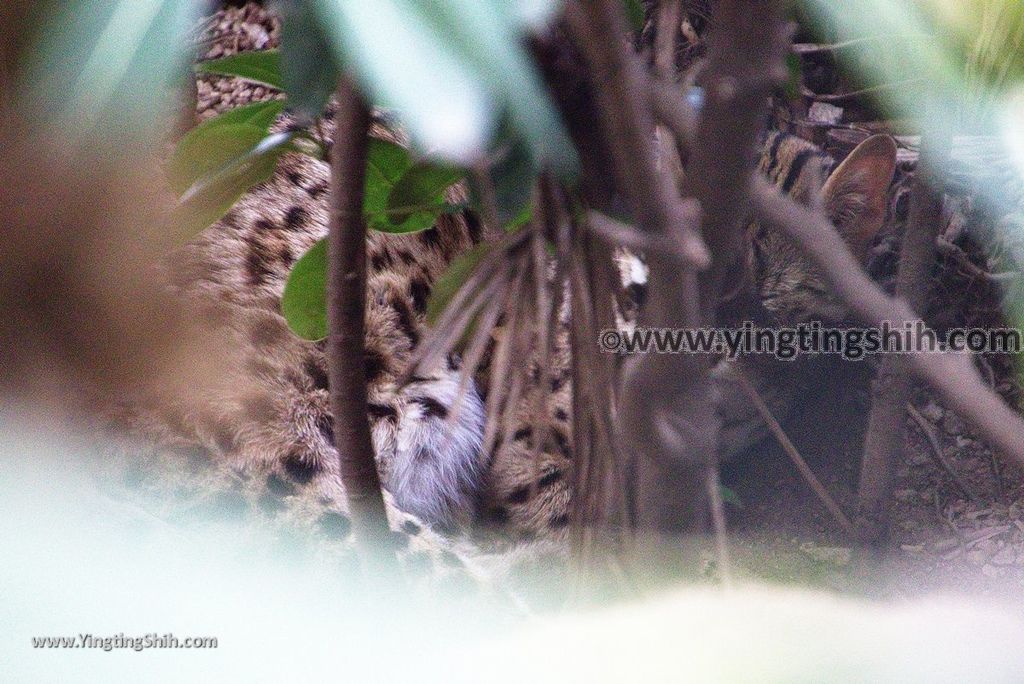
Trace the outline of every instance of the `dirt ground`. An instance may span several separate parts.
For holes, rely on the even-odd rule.
[[[723,471],[724,483],[738,495],[740,506],[729,506],[730,535],[740,572],[775,581],[800,583],[894,599],[931,591],[958,592],[1024,602],[1024,478],[1017,468],[995,458],[986,445],[976,440],[958,416],[946,410],[922,389],[914,404],[931,426],[942,450],[974,497],[970,498],[931,455],[932,447],[918,426],[908,419],[909,438],[905,461],[898,465],[890,550],[879,558],[867,559],[854,552],[853,544],[800,476],[784,452],[773,440],[765,443]],[[869,408],[870,367],[865,363],[836,360],[830,383],[816,396],[805,396],[800,413],[787,424],[787,434],[843,510],[852,518],[863,436]]]

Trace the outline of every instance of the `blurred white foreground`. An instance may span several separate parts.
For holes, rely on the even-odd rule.
[[[637,603],[572,614],[526,618],[448,605],[413,608],[388,599],[386,586],[374,598],[339,571],[253,556],[242,531],[186,533],[116,502],[84,474],[82,455],[70,439],[29,434],[0,419],[3,437],[0,458],[0,658],[4,681],[298,681],[313,677],[347,681],[478,681],[891,682],[1024,682],[1024,619],[1002,609],[945,597],[886,606],[814,593],[755,586],[724,592],[706,588],[681,589]],[[216,636],[220,646],[216,650],[32,649],[31,637],[91,634],[99,636],[161,634],[171,632],[178,636]]]

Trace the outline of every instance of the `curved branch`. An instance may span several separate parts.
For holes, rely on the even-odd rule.
[[[830,222],[821,214],[809,210],[781,195],[763,179],[754,176],[751,183],[752,208],[759,219],[773,228],[784,232],[822,272],[837,294],[865,324],[876,325],[885,320],[893,322],[916,321],[921,319],[903,300],[889,297],[868,277]],[[939,393],[946,405],[970,423],[989,444],[1024,467],[1024,420],[987,387],[968,356],[948,353],[915,353],[906,355],[909,370]]]

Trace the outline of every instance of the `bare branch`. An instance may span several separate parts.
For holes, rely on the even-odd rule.
[[[737,368],[736,376],[745,392],[777,441],[797,469],[800,475],[837,522],[844,532],[853,537],[855,533],[855,527],[815,475],[787,435],[771,410],[741,368]]]
[[[753,176],[751,192],[753,208],[758,218],[768,225],[787,234],[823,273],[837,294],[864,324],[877,325],[886,320],[900,324],[919,320],[919,316],[902,300],[888,297],[865,273],[836,230],[826,218],[801,206],[781,195],[763,179]],[[912,372],[938,392],[947,406],[963,417],[995,448],[1024,468],[1024,420],[987,387],[968,356],[948,353],[908,354],[908,364]]]
[[[906,441],[906,408],[912,396],[913,382],[908,374],[907,361],[901,354],[884,356],[874,384],[871,409],[865,437],[858,496],[858,539],[874,546],[881,546],[888,537],[896,463],[902,460]],[[941,179],[936,176],[948,151],[950,140],[944,137],[925,150],[913,181],[910,214],[903,240],[897,276],[896,292],[913,310],[923,310],[927,299],[932,265],[935,259],[935,242],[942,224],[943,194],[941,190]]]
[[[909,402],[906,406],[907,412],[921,431],[930,447],[932,458],[936,465],[945,471],[960,489],[964,495],[980,507],[984,502],[963,479],[959,474],[950,460],[943,454],[941,445],[935,427]]]
[[[334,144],[331,154],[331,190],[328,244],[328,320],[329,332],[327,352],[335,441],[340,461],[340,470],[348,501],[355,534],[364,558],[374,558],[390,537],[385,506],[375,460],[367,411],[367,385],[363,366],[364,348],[366,288],[366,228],[362,211],[365,172],[371,116],[367,106],[351,81],[344,76],[339,86]]]
[[[653,134],[653,123],[640,64],[624,47],[622,37],[626,34],[620,8],[607,0],[598,0],[590,3],[571,3],[566,10],[569,23],[588,62],[595,81],[595,96],[600,110],[605,141],[610,148],[617,188],[626,195],[640,225],[646,230],[667,233],[676,230],[686,230],[686,254],[693,267],[702,268],[708,265],[710,256],[696,232],[693,213],[680,198],[669,177],[657,173]]]

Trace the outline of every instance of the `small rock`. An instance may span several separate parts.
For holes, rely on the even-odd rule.
[[[986,564],[992,556],[992,552],[981,548],[974,548],[965,555],[966,560],[973,565],[978,566],[982,566]]]
[[[800,545],[800,551],[809,557],[813,560],[838,566],[844,566],[850,563],[852,556],[852,549],[844,547],[826,547],[818,546],[810,542],[806,542]]]
[[[954,435],[959,435],[963,433],[966,427],[962,419],[953,412],[947,412],[942,421],[942,425],[947,434]]]
[[[958,434],[955,438],[956,446],[959,449],[964,449],[968,447],[973,443],[971,439],[962,436]]]
[[[927,404],[918,411],[926,418],[934,423],[942,420],[945,412],[940,406],[933,401],[929,400]]]
[[[990,558],[1000,548],[998,542],[991,538],[980,540],[976,545],[976,548],[980,551],[985,552]]]

